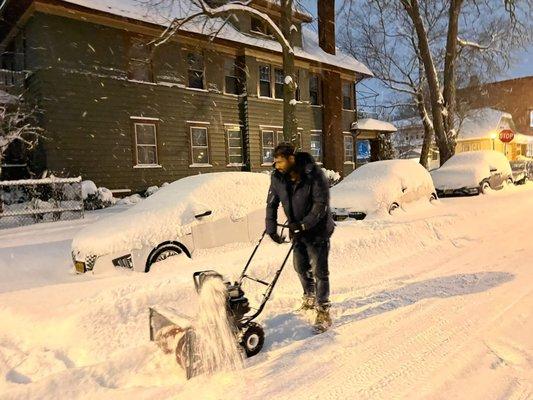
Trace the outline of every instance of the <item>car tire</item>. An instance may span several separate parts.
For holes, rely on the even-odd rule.
[[[431,203],[435,201],[436,200],[438,200],[438,197],[436,193],[432,193],[429,198],[429,202]]]
[[[485,194],[489,193],[488,192],[491,188],[489,183],[487,182],[483,182],[480,187],[480,193]]]
[[[513,186],[514,184],[513,180],[510,178],[508,178],[505,183],[506,183],[506,186]]]
[[[391,204],[388,209],[388,212],[391,216],[392,214],[392,213],[400,207],[398,203],[395,202]]]
[[[170,257],[180,255],[185,251],[178,244],[174,243],[166,243],[159,246],[152,251],[148,257],[145,268],[145,272],[149,272],[153,264],[157,262],[162,261]]]

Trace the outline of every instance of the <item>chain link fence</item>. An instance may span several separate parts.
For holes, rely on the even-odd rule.
[[[82,192],[81,177],[71,178],[51,178],[30,180],[0,181],[0,229],[9,228],[38,223],[83,218],[84,210]]]

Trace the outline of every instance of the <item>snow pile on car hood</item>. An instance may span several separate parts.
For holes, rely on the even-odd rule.
[[[366,164],[355,170],[342,181],[331,189],[331,199],[332,207],[339,208],[344,208],[354,211],[369,213],[382,209],[387,210],[392,203],[397,201],[408,192],[416,196],[417,193],[429,195],[434,191],[433,184],[429,172],[419,164],[408,160],[385,160]]]
[[[445,162],[440,168],[431,172],[435,187],[441,190],[467,188],[474,188],[479,186],[481,181],[491,176],[490,169],[496,169],[504,175],[512,175],[511,168],[508,160],[502,153],[490,150],[484,151],[477,151],[458,153]]]
[[[123,212],[98,221],[82,230],[73,238],[72,249],[75,254],[79,252],[82,256],[93,255],[101,255],[133,249],[139,249],[144,246],[154,246],[164,241],[189,233],[192,226],[200,222],[195,216],[211,210],[213,215],[205,218],[218,219],[222,217],[240,218],[252,211],[265,206],[270,179],[266,174],[246,172],[220,172],[186,177],[162,188],[142,202]]]

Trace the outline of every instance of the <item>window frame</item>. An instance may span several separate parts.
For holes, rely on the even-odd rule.
[[[353,90],[353,83],[349,81],[343,80],[342,83],[342,109],[346,111],[354,111]],[[345,108],[345,106],[344,102],[346,98],[349,98],[349,108]],[[347,86],[349,96],[345,96],[344,90]]]
[[[225,127],[226,145],[227,163],[227,167],[240,167],[244,166],[244,138],[242,126],[238,125],[229,125]],[[240,136],[241,142],[240,151],[241,163],[235,163],[231,162],[231,149],[235,149],[239,147],[230,146],[230,137],[228,133],[238,131]]]
[[[343,147],[344,157],[343,155],[344,160],[344,164],[349,164],[354,165],[355,161],[354,163],[355,158],[354,157],[355,153],[354,148],[354,140],[353,135],[345,133],[343,135]],[[351,142],[351,161],[347,159],[347,156],[346,139],[349,138]]]
[[[322,96],[322,90],[321,85],[322,87],[320,76],[318,73],[310,73],[309,76],[308,93],[309,91],[309,101],[310,105],[315,106],[321,106],[323,105]],[[317,91],[316,89],[317,97],[317,102],[316,104],[312,102],[311,89],[311,78],[314,78],[312,77],[316,77],[317,81]]]
[[[317,164],[322,164],[323,162],[323,142],[322,131],[320,130],[311,130],[309,135],[310,139],[310,154],[314,157]],[[315,136],[319,137],[320,141],[320,150],[319,148],[320,155],[320,159],[316,159],[318,158],[313,154],[313,149],[311,145],[314,140],[313,141],[313,136]]]
[[[237,96],[241,94],[239,77],[237,71],[237,61],[235,57],[231,58],[232,57],[225,57],[224,60],[224,94],[233,95],[233,96]],[[231,78],[235,80],[235,85],[236,93],[232,93],[227,91],[227,78]],[[230,61],[233,63],[233,74],[235,75],[228,75],[227,73],[226,62],[227,62]]]
[[[133,129],[134,151],[135,159],[135,163],[134,168],[147,168],[160,167],[158,150],[157,131],[158,127],[157,120],[147,119],[146,120],[140,119],[132,119]],[[137,126],[141,125],[150,126],[154,126],[154,144],[139,144],[137,136]],[[149,163],[144,164],[139,162],[138,147],[155,147],[155,163]]]
[[[274,84],[273,86],[274,90],[274,94],[273,98],[278,99],[283,99],[284,97],[284,76],[283,69],[274,67],[273,69],[274,73],[274,80],[273,78]],[[279,98],[278,95],[278,85],[281,85],[281,95]],[[278,71],[280,74],[281,78],[281,82],[278,82]]]
[[[209,135],[208,126],[199,124],[190,124],[189,127],[190,152],[191,165],[190,163],[189,167],[212,167],[211,160]],[[193,138],[192,133],[193,129],[200,129],[205,131],[206,137],[206,146],[198,146],[193,144]],[[201,163],[195,162],[194,153],[194,148],[205,148],[207,156],[207,163]]]
[[[187,52],[186,60],[187,78],[186,86],[188,89],[205,91],[206,89],[206,79],[205,72],[206,68],[205,65],[205,61],[203,51],[196,52],[191,50],[186,50]],[[199,72],[200,70],[190,68],[191,66],[189,60],[189,56],[191,55],[198,56],[198,55],[201,57],[202,61],[202,71],[201,69],[202,77],[202,88],[198,88],[191,86],[190,85],[190,72],[192,71]]]
[[[127,48],[127,70],[126,68],[128,80],[153,83],[155,82],[154,73],[154,69],[152,61],[150,57],[144,59],[140,59],[132,56],[131,54],[134,42],[137,42],[145,45],[148,49],[149,54],[152,46],[146,43],[145,44],[145,39],[141,36],[133,34],[128,35],[126,40]],[[134,63],[144,64],[147,68],[148,74],[148,80],[143,80],[134,78],[133,73],[132,67]]]
[[[258,98],[267,98],[272,99],[273,97],[272,82],[272,66],[269,64],[264,63],[260,63],[258,66],[258,75],[257,92]],[[269,70],[269,82],[268,80],[269,88],[269,96],[265,96],[261,94],[261,82],[265,82],[267,81],[261,79],[261,67],[267,67]]]
[[[272,37],[273,35],[271,28],[266,22],[252,15],[250,19],[250,33],[251,33],[267,37]],[[254,30],[254,22],[252,21],[256,21],[260,26],[261,30]]]
[[[277,136],[278,134],[276,128],[262,128],[261,131],[261,166],[271,166],[274,161],[274,157],[273,156],[272,162],[265,162],[264,154],[264,150],[267,149],[272,149],[272,154],[276,146],[277,140]],[[273,141],[272,147],[265,147],[264,144],[264,133],[267,132],[272,133],[273,139],[272,143]]]

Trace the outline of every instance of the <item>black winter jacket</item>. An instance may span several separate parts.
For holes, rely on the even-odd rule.
[[[329,204],[330,198],[328,181],[322,170],[315,162],[310,153],[299,152],[295,154],[296,168],[300,175],[300,181],[295,184],[291,182],[289,174],[283,174],[276,170],[272,174],[270,187],[267,200],[266,217],[266,230],[269,235],[277,231],[277,212],[280,201],[289,222],[297,222],[303,224],[304,230],[302,235],[307,238],[328,238],[333,234],[334,226]]]

